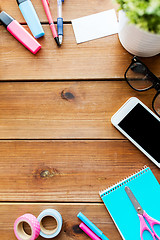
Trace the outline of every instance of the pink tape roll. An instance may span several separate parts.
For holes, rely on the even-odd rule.
[[[14,231],[16,236],[18,240],[34,240],[39,236],[40,232],[40,225],[37,219],[34,215],[30,214],[25,214],[21,216],[22,217],[17,218],[14,224]],[[31,230],[31,235],[29,235],[24,231],[23,224],[24,222],[28,224],[30,226]]]

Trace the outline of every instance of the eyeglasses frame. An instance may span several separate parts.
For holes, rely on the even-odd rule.
[[[160,93],[160,79],[154,75],[144,63],[140,61],[138,57],[136,56],[135,55],[132,59],[132,60],[129,66],[125,72],[124,76],[126,81],[131,88],[136,91],[141,92],[147,91],[153,88],[157,91],[157,92],[154,97],[152,101],[152,107],[155,113],[160,117],[160,114],[158,114],[154,107],[154,104],[155,100]],[[150,76],[152,83],[153,83],[152,86],[149,87],[144,89],[137,89],[132,86],[127,79],[127,75],[126,77],[128,71],[133,64],[134,63],[136,62],[139,62],[140,63],[145,67],[147,71],[147,75]]]

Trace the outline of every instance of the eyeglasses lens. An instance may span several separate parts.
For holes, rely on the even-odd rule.
[[[126,74],[126,77],[128,82],[134,89],[141,90],[145,90],[149,88],[153,85],[152,80],[148,74],[147,68],[142,64],[138,62],[136,62],[131,65]]]
[[[154,108],[158,115],[160,116],[160,92],[155,99],[154,104]]]

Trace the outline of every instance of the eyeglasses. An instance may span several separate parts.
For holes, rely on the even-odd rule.
[[[155,88],[157,92],[154,97],[152,103],[152,107],[155,113],[160,117],[160,79],[155,76],[148,68],[145,64],[140,61],[136,56],[134,56],[131,63],[127,69],[124,75],[125,77],[125,79],[131,88],[137,91],[141,92],[146,91],[150,89]]]

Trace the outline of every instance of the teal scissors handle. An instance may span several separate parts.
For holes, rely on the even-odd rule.
[[[154,229],[154,225],[160,225],[160,222],[156,220],[151,217],[144,211],[143,212],[143,216],[142,214],[138,214],[140,221],[140,234],[141,240],[143,240],[143,232],[146,231],[150,232],[151,236],[152,234],[153,240],[156,240],[155,237],[156,236],[158,240],[160,240],[160,238],[156,233]],[[145,219],[146,219],[150,226],[152,230],[152,231],[150,230],[145,221]]]

